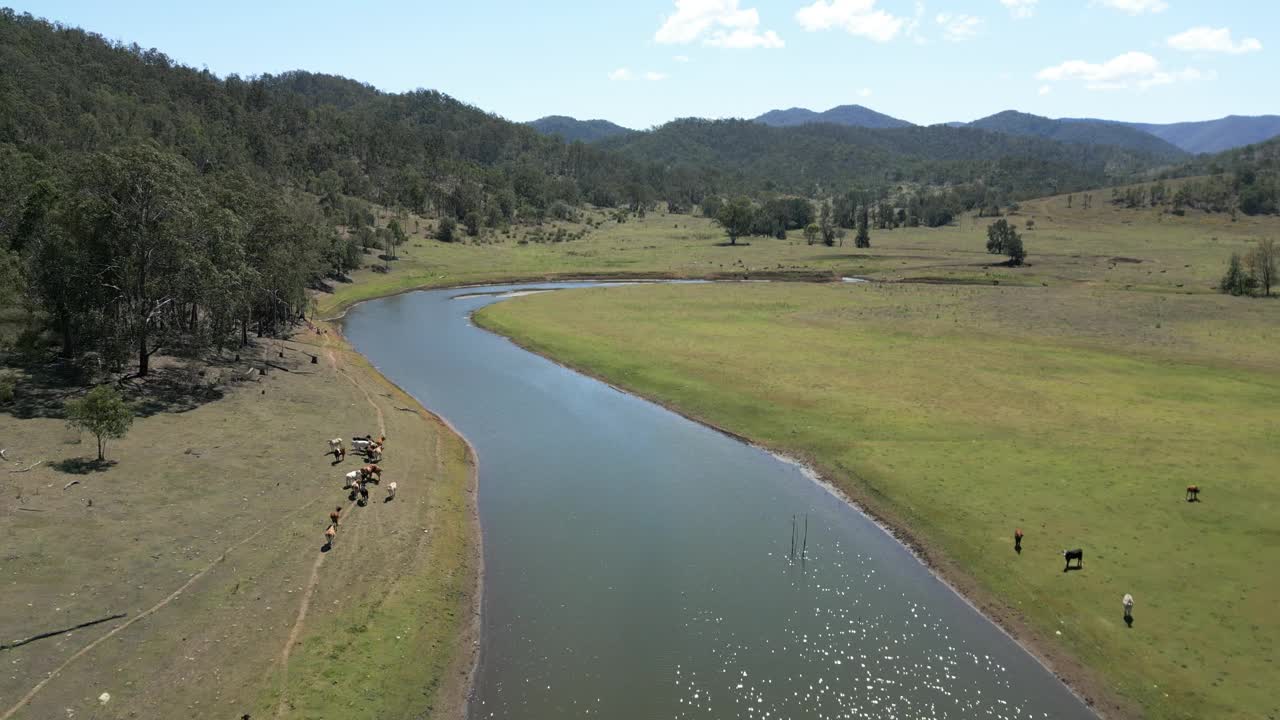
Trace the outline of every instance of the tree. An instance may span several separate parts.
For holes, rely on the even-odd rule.
[[[735,198],[721,206],[715,220],[721,225],[729,239],[731,245],[736,245],[737,238],[750,233],[752,223],[754,219],[754,212],[750,202],[745,198]]]
[[[69,234],[90,249],[89,254],[101,269],[97,280],[106,291],[107,303],[103,317],[113,323],[117,334],[136,349],[139,377],[148,375],[150,356],[157,351],[173,330],[173,304],[178,301],[180,268],[194,254],[191,245],[194,239],[192,205],[198,196],[190,164],[147,143],[117,152],[96,154],[83,166],[74,181],[78,191],[67,216]]]
[[[480,231],[481,219],[479,213],[475,210],[467,212],[463,220],[469,235],[473,236],[478,236]]]
[[[456,227],[456,222],[452,217],[444,216],[441,219],[436,229],[435,236],[438,241],[453,243],[455,239]]]
[[[826,246],[830,247],[834,245],[836,237],[832,214],[832,205],[828,202],[824,202],[821,207],[820,213],[819,224],[820,233],[822,241]]]
[[[855,247],[860,248],[871,248],[869,232],[869,225],[868,208],[864,205],[858,210],[857,223],[857,232],[855,238]]]
[[[406,242],[408,237],[397,218],[392,220],[388,224],[389,241],[386,248],[388,255],[391,259],[397,259],[396,248]]]
[[[1247,255],[1245,261],[1249,269],[1252,279],[1261,286],[1264,297],[1270,295],[1271,288],[1275,281],[1280,260],[1280,249],[1276,245],[1273,239],[1268,238],[1260,241]]]
[[[1229,261],[1228,270],[1218,285],[1221,292],[1237,296],[1244,295],[1250,292],[1253,284],[1253,278],[1245,271],[1239,253],[1232,253]]]
[[[813,245],[820,233],[820,229],[818,225],[814,223],[809,223],[804,229],[804,235],[808,244]]]
[[[1014,266],[1021,265],[1026,256],[1021,237],[1014,227],[1006,219],[1002,218],[988,226],[988,234],[987,249],[989,253],[1007,255],[1009,259],[1009,264]]]
[[[97,461],[104,461],[105,440],[109,438],[121,438],[126,434],[133,420],[133,412],[116,389],[107,385],[99,385],[79,400],[71,400],[66,403],[66,414],[70,425],[78,430],[86,430],[94,434],[97,440]]]

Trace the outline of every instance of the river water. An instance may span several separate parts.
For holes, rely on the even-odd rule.
[[[1093,718],[1089,710],[1043,667],[942,583],[876,524],[825,490],[794,465],[543,359],[469,323],[469,313],[527,285],[409,293],[358,305],[344,319],[345,335],[378,369],[464,433],[479,453],[479,508],[484,537],[485,578],[480,666],[470,716],[527,720],[597,717],[608,719],[995,718]]]

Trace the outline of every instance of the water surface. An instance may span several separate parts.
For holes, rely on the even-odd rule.
[[[384,374],[459,427],[480,455],[479,501],[485,561],[481,659],[472,718],[554,719],[579,718],[1093,718],[1083,704],[1014,642],[951,591],[878,526],[819,486],[794,465],[545,360],[470,324],[468,314],[513,292],[554,286],[516,285],[409,293],[358,305],[345,318],[346,335]],[[805,558],[792,557],[793,516]]]

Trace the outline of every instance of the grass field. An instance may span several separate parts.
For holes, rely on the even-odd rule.
[[[1280,456],[1280,308],[1274,303],[1211,296],[1159,298],[1161,321],[1151,317],[1153,298],[1146,293],[1046,288],[979,288],[913,285],[730,284],[591,290],[538,295],[492,306],[478,316],[480,323],[545,354],[702,419],[807,460],[850,495],[913,536],[948,576],[976,579],[959,584],[999,618],[1020,613],[1051,659],[1067,651],[1116,692],[1158,718],[1271,717],[1280,712],[1274,688],[1280,633],[1280,576],[1269,570],[1280,563],[1280,488],[1274,483]],[[1060,550],[1083,546],[1086,570],[1064,575]],[[1138,599],[1133,629],[1122,624],[1120,598],[1128,591]],[[1184,503],[1184,487],[1194,483],[1204,488],[1203,503]],[[1016,526],[1026,531],[1025,552],[1015,556],[1010,539]]]
[[[797,231],[787,239],[747,238],[738,247],[724,247],[721,229],[705,217],[654,212],[619,225],[597,210],[585,214],[600,224],[548,223],[542,230],[544,236],[560,226],[570,231],[589,230],[585,238],[561,243],[520,242],[530,237],[530,228],[515,228],[510,237],[494,233],[479,241],[445,244],[428,238],[434,220],[412,217],[402,222],[412,236],[386,274],[366,269],[354,273],[352,283],[336,283],[333,293],[317,296],[317,312],[323,316],[353,302],[418,287],[441,287],[513,279],[541,279],[582,276],[631,276],[810,279],[828,279],[852,275],[888,280],[904,279],[1028,285],[1088,284],[1103,287],[1177,293],[1212,293],[1232,251],[1241,251],[1259,237],[1274,236],[1280,226],[1274,218],[1229,217],[1192,212],[1182,218],[1150,209],[1130,211],[1107,203],[1108,191],[1098,191],[1092,208],[1084,209],[1079,194],[1070,209],[1064,196],[1026,202],[1010,219],[1021,228],[1034,219],[1035,229],[1023,232],[1030,266],[1013,270],[996,265],[1002,259],[985,253],[985,227],[992,219],[966,216],[944,229],[906,228],[872,232],[872,249],[854,250],[851,235],[844,246],[808,245]]]
[[[139,398],[144,412],[125,439],[108,445],[109,467],[93,467],[94,442],[70,431],[56,415],[62,401],[43,383],[24,379],[11,414],[0,415],[0,436],[7,451],[0,508],[6,539],[0,571],[0,643],[121,612],[125,618],[6,650],[0,682],[0,718],[15,718],[325,718],[458,717],[466,693],[474,640],[473,605],[479,567],[472,458],[462,440],[383,379],[332,335],[306,334],[287,344],[286,359],[277,358],[273,341],[269,360],[293,370],[251,374],[261,361],[213,363],[200,376],[164,366]],[[385,504],[377,487],[367,508],[354,507],[341,489],[342,474],[358,465],[357,456],[331,467],[325,439],[386,429],[385,482],[399,482],[397,500]],[[338,505],[346,508],[335,549],[321,553],[328,512]],[[316,365],[300,350],[320,355]]]

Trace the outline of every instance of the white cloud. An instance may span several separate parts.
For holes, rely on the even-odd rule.
[[[858,91],[858,95],[863,98],[870,97],[874,92],[869,88],[863,88]]]
[[[816,0],[812,4],[801,8],[795,14],[796,21],[807,31],[813,31],[842,28],[852,35],[868,38],[877,42],[887,42],[897,36],[908,23],[907,18],[896,16],[875,8],[876,0]]]
[[[1097,0],[1101,5],[1124,12],[1131,15],[1140,15],[1146,13],[1160,13],[1169,8],[1168,3],[1163,0]]]
[[[666,79],[670,76],[668,74],[654,71],[647,71],[644,76],[647,81],[661,81]]]
[[[1041,96],[1045,96],[1050,94],[1052,90],[1051,86],[1047,85],[1042,85],[1037,92]]]
[[[968,15],[954,15],[947,13],[941,13],[936,16],[935,21],[944,28],[944,36],[948,41],[958,42],[975,36],[982,22],[979,18]]]
[[[758,11],[753,8],[741,9],[738,0],[676,0],[674,13],[666,17],[653,37],[658,44],[689,44],[701,39],[704,45],[725,48],[782,48],[784,43],[774,30],[759,32],[760,19]]]
[[[1148,54],[1140,52],[1127,52],[1103,63],[1091,63],[1080,60],[1072,60],[1041,70],[1035,77],[1042,82],[1079,81],[1089,90],[1119,90],[1134,87],[1144,90],[1153,87],[1181,82],[1216,78],[1215,74],[1188,68],[1181,71],[1168,71],[1163,69],[1157,59]],[[1047,94],[1042,86],[1040,94]]]
[[[625,67],[621,67],[609,73],[607,78],[611,81],[625,81],[631,79],[631,71]]]
[[[785,44],[775,31],[769,30],[761,34],[749,29],[738,29],[730,32],[718,31],[712,33],[704,42],[706,46],[736,49],[765,48],[783,48]]]
[[[1013,16],[1019,18],[1028,18],[1032,16],[1039,0],[1000,0],[1001,4],[1006,7]]]
[[[1261,42],[1255,38],[1244,38],[1238,43],[1233,42],[1229,28],[1215,28],[1200,26],[1169,37],[1166,42],[1169,47],[1184,51],[1199,51],[1241,54],[1263,50]]]
[[[691,60],[688,56],[684,55],[677,55],[673,57],[673,61],[681,63],[687,63]]]

